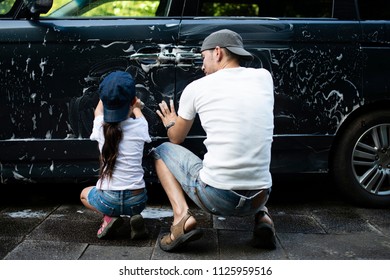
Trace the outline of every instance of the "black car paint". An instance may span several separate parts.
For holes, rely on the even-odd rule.
[[[167,139],[165,130],[155,113],[159,102],[173,98],[177,106],[182,91],[188,83],[202,76],[199,48],[203,39],[210,33],[223,27],[234,30],[242,35],[246,47],[256,58],[245,66],[266,68],[272,73],[275,84],[275,127],[271,169],[273,173],[288,172],[328,172],[328,161],[335,135],[349,115],[364,105],[388,99],[389,81],[380,84],[376,82],[376,70],[390,74],[388,60],[379,65],[371,63],[369,57],[390,55],[389,32],[381,32],[374,22],[363,28],[359,20],[335,19],[205,18],[183,17],[177,16],[161,19],[118,19],[90,20],[45,18],[34,20],[23,20],[3,19],[0,28],[0,83],[2,87],[0,96],[2,127],[0,131],[0,171],[2,183],[17,181],[69,180],[74,181],[94,180],[98,172],[98,153],[96,143],[88,139],[92,125],[93,109],[97,103],[96,89],[101,78],[112,69],[123,69],[133,74],[137,83],[137,93],[146,105],[144,112],[148,121],[153,142],[145,148],[145,176],[147,180],[155,180],[153,161],[149,154],[150,149]],[[201,156],[205,153],[203,142],[205,135],[197,120],[184,144]],[[237,107],[241,96],[237,93]]]

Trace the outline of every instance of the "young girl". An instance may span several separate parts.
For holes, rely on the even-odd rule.
[[[142,166],[143,151],[145,142],[151,142],[148,130],[148,124],[141,111],[141,101],[136,97],[135,82],[129,73],[121,71],[115,71],[106,76],[99,86],[100,100],[95,110],[95,116],[92,133],[90,139],[98,141],[101,165],[99,179],[96,186],[85,188],[81,193],[81,201],[88,208],[103,214],[103,221],[97,233],[98,238],[105,237],[122,224],[123,220],[120,215],[130,215],[131,239],[141,238],[147,235],[143,218],[140,214],[146,206],[147,194],[143,177],[144,173]]]

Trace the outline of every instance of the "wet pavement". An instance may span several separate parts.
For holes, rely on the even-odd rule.
[[[40,186],[36,185],[18,186],[2,185],[3,191],[0,201],[0,259],[5,260],[390,260],[390,209],[367,209],[351,205],[341,198],[328,176],[321,176],[290,178],[274,181],[274,186],[268,206],[274,221],[277,234],[277,250],[265,250],[252,248],[250,244],[253,221],[252,217],[242,218],[213,216],[202,211],[192,204],[190,208],[195,214],[200,228],[204,229],[204,237],[192,243],[179,252],[169,253],[162,251],[156,242],[161,234],[168,231],[172,218],[172,213],[165,195],[158,186],[148,186],[150,198],[147,208],[143,213],[149,233],[148,239],[135,241],[130,239],[130,227],[127,221],[113,238],[108,240],[100,240],[95,236],[101,221],[100,215],[84,208],[78,198],[82,186],[70,185]]]

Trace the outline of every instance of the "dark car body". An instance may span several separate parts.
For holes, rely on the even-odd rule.
[[[167,139],[165,130],[155,113],[159,102],[173,98],[177,107],[182,91],[188,83],[203,76],[199,49],[203,39],[212,32],[224,28],[236,31],[243,37],[245,48],[254,55],[254,60],[242,66],[267,68],[273,76],[275,88],[274,129],[271,170],[273,174],[286,173],[332,173],[341,190],[357,203],[381,207],[390,205],[390,9],[389,0],[319,0],[315,1],[257,0],[238,1],[176,0],[153,1],[159,4],[153,16],[84,16],[84,12],[106,1],[74,1],[42,16],[51,6],[51,0],[4,0],[12,3],[9,10],[3,9],[0,19],[0,175],[2,184],[18,181],[34,182],[95,181],[99,168],[97,144],[89,139],[92,127],[93,111],[98,101],[97,88],[100,80],[111,71],[119,69],[130,72],[137,81],[137,94],[145,104],[144,113],[148,121],[152,143],[145,148],[144,168],[146,181],[157,180],[149,150]],[[202,157],[205,152],[203,144],[205,134],[197,119],[184,145]]]

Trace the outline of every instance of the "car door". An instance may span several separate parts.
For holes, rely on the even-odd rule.
[[[110,71],[120,69],[130,72],[137,81],[137,94],[145,104],[145,114],[150,124],[150,135],[157,137],[165,129],[156,119],[155,110],[159,101],[173,97],[175,86],[175,59],[171,56],[172,48],[178,37],[180,14],[176,16],[169,1],[99,1],[65,1],[62,7],[57,6],[43,16],[33,15],[20,0],[15,0],[15,7],[2,15],[0,26],[0,80],[1,90],[0,101],[2,124],[0,130],[0,161],[2,165],[2,178],[33,181],[38,178],[74,179],[79,181],[97,174],[98,168],[98,153],[96,143],[89,140],[92,127],[93,112],[98,100],[97,88],[101,78]],[[107,13],[108,8],[98,8],[106,2],[116,6],[110,9],[111,14]]]
[[[362,49],[365,61],[363,70],[364,82],[364,92],[367,92],[364,97],[374,100],[388,94],[390,87],[390,81],[388,78],[390,75],[390,61],[384,58],[390,57],[390,2],[385,0],[375,0],[371,1],[365,0],[359,0],[359,8],[361,19],[361,24],[363,32]],[[371,7],[376,7],[376,9],[372,9]]]
[[[216,1],[200,0],[186,4],[185,15],[182,21],[179,38],[183,45],[189,48],[199,48],[203,39],[212,32],[220,29],[227,28],[235,31],[243,37],[245,48],[254,55],[255,59],[245,65],[256,68],[263,67],[270,71],[274,79],[275,90],[274,125],[274,136],[272,166],[272,172],[319,172],[327,170],[328,166],[327,160],[332,138],[342,120],[361,100],[361,55],[359,43],[361,36],[359,22],[354,19],[355,14],[353,9],[334,17],[333,12],[333,1],[263,1],[259,0],[237,1]],[[198,125],[191,132],[194,139],[204,135]],[[197,69],[186,73],[192,79],[204,75]],[[177,93],[180,97],[180,88]]]

